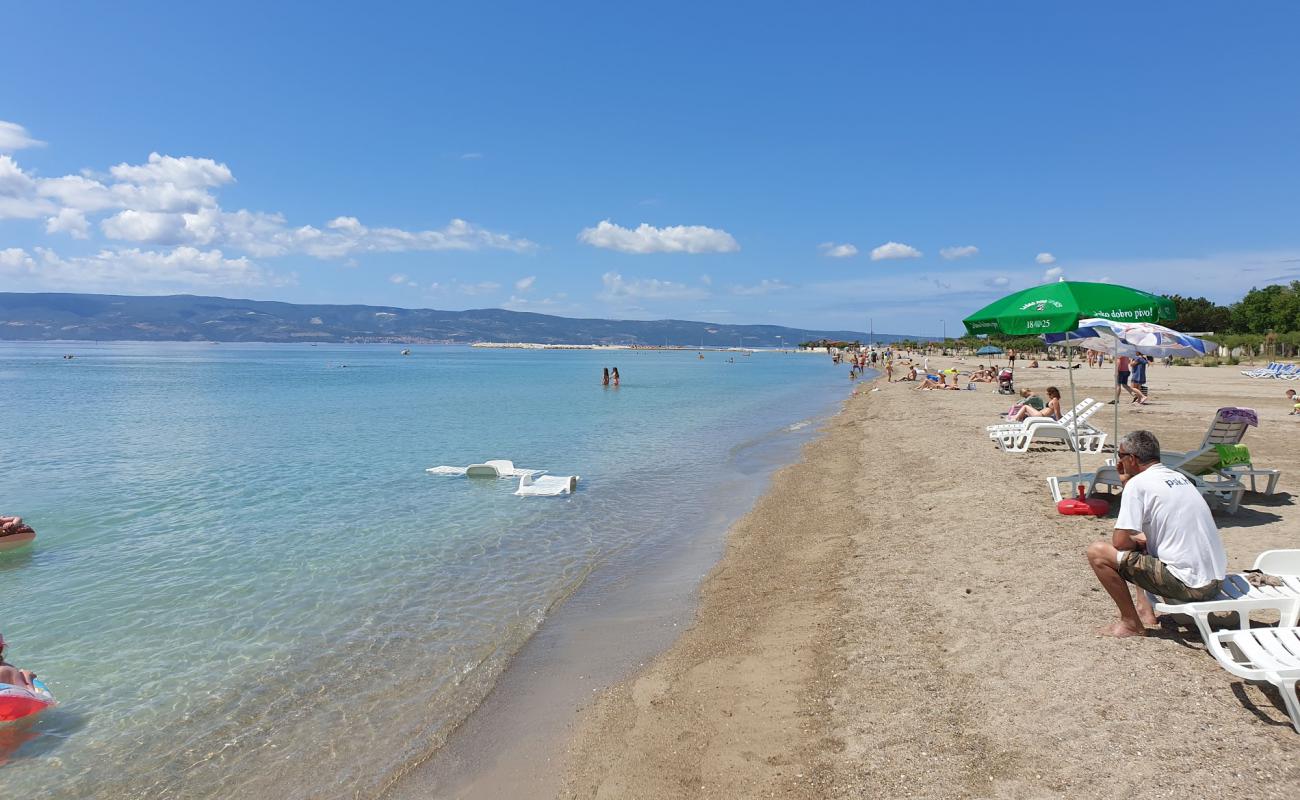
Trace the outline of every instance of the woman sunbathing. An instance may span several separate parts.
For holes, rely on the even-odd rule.
[[[1030,396],[1026,396],[1026,401],[1015,415],[1009,418],[1013,421],[1021,421],[1029,417],[1049,417],[1055,420],[1059,420],[1061,416],[1060,403],[1060,393],[1056,386],[1049,386],[1047,390],[1048,400],[1045,406],[1040,410],[1033,407],[1028,401]]]

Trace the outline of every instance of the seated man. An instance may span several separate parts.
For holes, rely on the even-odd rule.
[[[5,642],[2,634],[0,634],[0,684],[8,684],[29,690],[33,689],[33,679],[37,676],[34,672],[18,669],[4,661],[4,652]]]
[[[1124,637],[1145,634],[1145,626],[1157,624],[1155,615],[1144,590],[1165,598],[1184,602],[1211,599],[1218,594],[1226,574],[1226,555],[1209,507],[1189,478],[1160,463],[1159,441],[1150,431],[1136,430],[1122,437],[1117,447],[1117,468],[1124,483],[1120,508],[1112,542],[1096,541],[1087,550],[1087,558],[1097,577],[1119,609],[1119,621],[1099,631],[1107,636]],[[1127,584],[1139,586],[1136,605]]]

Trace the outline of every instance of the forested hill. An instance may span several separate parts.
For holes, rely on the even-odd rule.
[[[637,321],[631,320],[577,319],[498,309],[451,311],[355,305],[307,305],[184,295],[162,296],[134,296],[40,293],[0,293],[0,340],[71,340],[329,342],[529,342],[563,344],[619,344],[724,347],[769,347],[822,339],[866,342],[869,334],[852,331],[820,331],[765,325],[736,325],[676,320]],[[887,343],[903,337],[875,333],[874,341]]]

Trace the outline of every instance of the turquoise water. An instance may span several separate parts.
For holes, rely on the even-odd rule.
[[[824,356],[622,351],[532,351],[420,346],[407,358],[394,346],[79,344],[0,344],[4,470],[0,471],[0,514],[21,514],[38,529],[35,546],[0,555],[0,628],[10,642],[9,660],[40,673],[62,704],[31,721],[0,727],[0,783],[9,795],[29,797],[367,797],[432,750],[482,699],[515,651],[589,574],[618,555],[672,546],[736,502],[719,488],[746,476],[761,482],[753,454],[792,460],[809,421],[830,411],[847,392],[848,380]],[[577,493],[569,498],[515,498],[514,482],[429,476],[423,468],[489,458],[583,477]],[[618,365],[624,384],[616,390],[598,385],[601,365]]]

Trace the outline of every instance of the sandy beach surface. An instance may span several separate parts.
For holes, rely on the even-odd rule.
[[[778,472],[769,491],[729,534],[725,555],[702,586],[696,621],[671,648],[575,715],[561,796],[582,798],[1175,797],[1233,793],[1247,798],[1294,797],[1300,792],[1300,736],[1291,728],[1278,693],[1229,676],[1205,651],[1193,627],[1166,623],[1143,638],[1113,640],[1095,634],[1116,612],[1083,559],[1087,544],[1110,535],[1114,520],[1058,516],[1044,479],[1075,472],[1073,453],[1052,443],[1021,455],[1001,453],[983,433],[1010,404],[985,383],[977,391],[928,392],[882,379],[862,386],[797,463]],[[1262,423],[1244,439],[1256,464],[1283,472],[1276,495],[1248,494],[1236,516],[1216,515],[1232,569],[1247,569],[1262,549],[1300,547],[1300,517],[1293,500],[1300,474],[1300,417],[1286,415],[1285,382],[1248,379],[1233,366],[1151,368],[1149,406],[1119,406],[1121,428],[1153,430],[1167,451],[1197,447],[1216,408],[1232,404],[1257,409]],[[1111,372],[1083,367],[1074,371],[1080,397],[1110,398]],[[1067,373],[1045,367],[1016,370],[1017,386],[1059,386],[1069,401]],[[1084,469],[1096,468],[1104,456],[1084,456]],[[1110,407],[1095,421],[1111,431]]]

